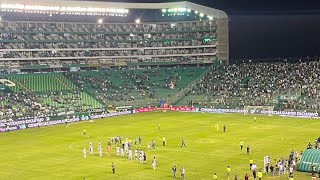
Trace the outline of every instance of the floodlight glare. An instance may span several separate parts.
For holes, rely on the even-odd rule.
[[[208,16],[208,18],[209,20],[213,20],[213,17],[212,16]]]
[[[178,11],[180,12],[184,12],[188,9],[184,8],[179,8]]]
[[[98,22],[100,24],[104,23],[103,22],[103,19],[98,19],[97,23]]]
[[[202,17],[205,15],[202,13],[200,13],[199,16]]]
[[[141,22],[139,18],[135,20],[135,23],[138,24]]]
[[[162,12],[165,13],[166,13],[167,10],[166,9],[162,9]]]
[[[198,14],[198,11],[195,11],[195,14]]]
[[[191,9],[187,9],[187,12],[190,13],[191,11]]]

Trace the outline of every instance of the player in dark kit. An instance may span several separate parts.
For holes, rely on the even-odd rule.
[[[226,125],[224,125],[223,128],[224,133],[226,133]]]
[[[115,166],[113,162],[112,163],[112,173],[115,174]]]
[[[248,156],[250,152],[250,148],[249,144],[246,148],[246,149]]]
[[[173,178],[176,178],[176,169],[177,171],[176,166],[173,166],[172,168]]]
[[[182,142],[181,147],[184,147],[182,146],[186,147],[186,145],[184,139],[185,138],[182,138]]]

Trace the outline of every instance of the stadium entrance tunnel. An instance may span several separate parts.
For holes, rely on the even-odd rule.
[[[298,171],[307,172],[312,172],[312,167],[314,166],[318,171],[318,169],[320,165],[320,150],[318,149],[307,149],[303,154],[301,158],[301,160],[298,167]]]

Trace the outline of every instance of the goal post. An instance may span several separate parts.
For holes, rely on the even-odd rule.
[[[273,114],[274,106],[244,106],[244,115],[251,114],[268,114],[270,116],[274,115]],[[268,113],[261,113],[262,111],[266,112]]]

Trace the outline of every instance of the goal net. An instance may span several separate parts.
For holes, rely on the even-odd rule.
[[[266,114],[270,116],[274,115],[273,114],[273,112],[274,106],[245,106],[244,108],[245,112],[244,110],[244,115],[251,114]],[[265,113],[260,113],[263,111]]]

